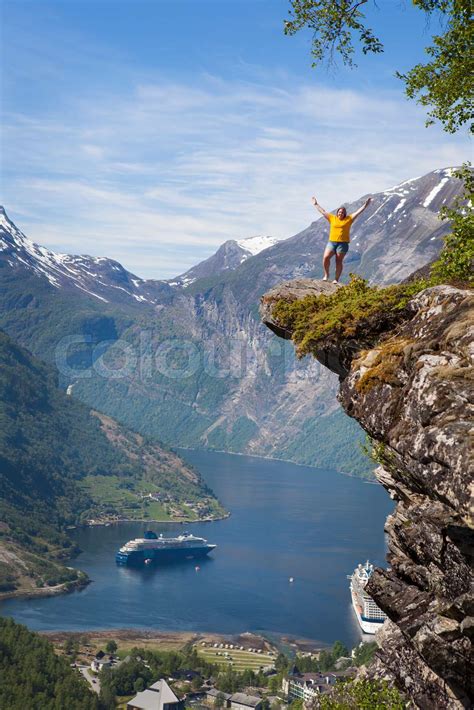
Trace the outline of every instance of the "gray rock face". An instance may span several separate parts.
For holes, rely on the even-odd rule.
[[[413,315],[389,340],[354,361],[351,372],[342,385],[340,396],[345,411],[356,418],[375,440],[384,444],[383,458],[385,463],[375,474],[398,502],[395,512],[387,521],[390,571],[376,570],[367,589],[399,628],[390,635],[390,627],[386,630],[375,673],[391,673],[421,708],[444,708],[467,707],[474,696],[472,642],[474,520],[472,505],[473,480],[469,443],[474,407],[472,381],[472,347],[474,331],[474,297],[472,292],[441,286],[422,291],[410,304]],[[360,382],[382,363],[389,342],[392,347],[397,340],[402,346],[395,374],[398,384],[394,386],[374,377],[372,387],[361,393]],[[394,655],[394,647],[405,651],[407,668]]]
[[[471,291],[444,286],[425,289],[410,302],[403,322],[380,338],[377,345],[356,355],[340,389],[339,398],[345,411],[357,420],[378,445],[380,465],[375,474],[398,504],[386,524],[389,543],[388,570],[376,569],[367,590],[390,618],[380,635],[377,659],[369,674],[394,680],[419,708],[469,708],[474,697],[472,642],[474,622],[474,578],[473,574],[474,540],[473,498],[474,479],[469,438],[474,408],[472,380],[473,374],[474,297]]]

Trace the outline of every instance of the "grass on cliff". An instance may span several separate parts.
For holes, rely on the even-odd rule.
[[[316,355],[318,349],[329,346],[333,342],[341,345],[345,340],[350,347],[350,340],[356,341],[358,350],[363,339],[368,348],[373,347],[381,335],[394,327],[405,318],[407,303],[418,293],[428,287],[446,283],[461,286],[473,286],[474,238],[474,174],[468,164],[453,174],[464,182],[464,190],[450,208],[443,208],[440,213],[440,219],[451,219],[452,231],[445,239],[444,246],[437,261],[431,266],[430,273],[425,277],[415,278],[409,282],[381,288],[368,285],[367,281],[357,275],[351,274],[350,282],[331,295],[311,296],[291,303],[281,300],[276,303],[273,312],[275,319],[293,333],[292,337],[299,357],[309,354]]]
[[[292,339],[296,344],[298,357],[302,357],[307,354],[315,354],[318,349],[332,341],[339,343],[343,340],[351,340],[363,336],[369,326],[372,333],[383,332],[403,319],[406,307],[413,296],[429,284],[425,279],[407,284],[390,286],[386,288],[370,287],[366,280],[352,273],[349,284],[340,288],[336,293],[331,295],[311,296],[291,303],[281,300],[276,303],[273,312],[274,318],[292,332]]]

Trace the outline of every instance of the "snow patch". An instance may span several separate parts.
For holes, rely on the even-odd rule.
[[[453,167],[449,167],[442,169],[438,169],[434,171],[437,174],[442,174],[449,177],[453,177],[454,173],[455,172],[457,168]]]
[[[449,177],[444,177],[430,192],[422,204],[426,209],[430,205],[433,200],[440,191],[449,180]]]
[[[249,252],[253,256],[270,247],[276,244],[279,241],[275,238],[270,236],[255,236],[236,241],[239,247]]]
[[[393,212],[394,215],[399,209],[401,209],[406,202],[406,198],[402,198],[399,203],[395,208]]]
[[[387,199],[382,202],[382,203],[377,209],[366,221],[367,223],[376,216],[376,215],[388,202],[391,196],[391,194]],[[385,194],[387,193],[382,193]]]
[[[142,296],[134,294],[132,294],[133,298],[140,302],[149,302],[151,303],[153,301],[148,301],[150,300]]]
[[[76,287],[91,295],[100,300],[106,303],[110,302],[109,301],[101,296],[87,289],[76,283]]]
[[[419,176],[407,180],[401,183],[390,188],[383,192],[384,195],[393,194],[393,192],[398,190],[402,187],[406,185],[412,185],[410,184],[419,180],[421,176]],[[410,189],[414,189],[414,186],[411,186]],[[404,192],[407,193],[406,189]]]

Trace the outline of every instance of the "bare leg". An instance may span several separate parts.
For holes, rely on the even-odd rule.
[[[325,250],[323,257],[324,280],[328,280],[329,276],[330,263],[331,259],[334,254],[335,253],[331,250]]]
[[[335,280],[338,282],[343,270],[343,262],[345,255],[345,253],[337,253],[336,256],[336,263]]]

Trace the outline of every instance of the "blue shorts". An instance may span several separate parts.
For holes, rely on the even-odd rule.
[[[346,254],[349,249],[349,242],[340,242],[328,241],[326,249],[334,253],[339,254]]]

